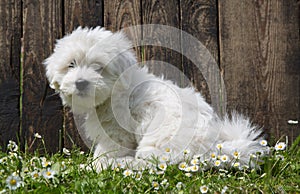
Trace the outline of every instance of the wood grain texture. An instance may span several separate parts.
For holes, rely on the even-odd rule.
[[[197,48],[197,44],[191,41],[187,36],[183,36],[182,40],[184,44],[182,50],[190,55],[188,56],[201,56],[199,60],[195,58],[196,64],[191,62],[189,58],[183,57],[183,71],[191,80],[194,86],[198,89],[208,102],[213,102],[214,109],[220,114],[224,114],[224,102],[219,95],[220,87],[219,79],[221,75],[220,74],[218,64],[219,60],[218,53],[218,41],[217,8],[216,1],[210,0],[187,0],[183,1],[180,1],[181,12],[181,20],[182,30],[188,33],[200,41],[201,43],[206,49]],[[209,61],[208,54],[205,52],[209,52],[212,56]],[[204,57],[200,55],[206,55]]]
[[[104,27],[114,32],[118,31],[122,29],[127,29],[125,28],[135,26],[141,24],[141,5],[139,0],[121,0],[123,1],[115,0],[104,0]],[[132,31],[128,30],[124,30],[130,40],[132,40],[134,45],[135,45],[135,43],[139,44],[138,41],[139,41],[139,37],[141,37],[141,28],[137,26],[136,30]],[[134,48],[136,52],[138,59],[141,59],[141,51],[139,47],[135,48]]]
[[[140,12],[141,14],[140,5],[140,1],[136,0],[121,0],[123,1],[115,0],[104,0],[104,26],[108,29],[112,31],[117,31],[123,28],[136,25],[141,24],[141,17]]]
[[[235,0],[231,1],[219,1],[220,37],[220,46],[221,66],[225,73],[225,79],[229,110],[237,109],[249,116],[269,133],[277,139],[284,135],[289,135],[290,141],[299,135],[299,130],[293,129],[286,123],[290,119],[295,119],[299,120],[300,116],[299,98],[300,94],[299,26],[299,6],[296,1],[260,1]]]
[[[42,62],[53,51],[53,44],[56,38],[61,36],[62,33],[61,28],[62,22],[61,0],[52,1],[52,0],[41,1],[33,0],[24,0],[23,5],[23,18],[24,26],[23,30],[24,46],[23,82],[23,100],[22,104],[23,108],[22,123],[22,128],[28,144],[30,145],[34,137],[34,133],[38,132],[40,134],[45,138],[47,151],[52,152],[58,151],[59,147],[59,132],[62,128],[62,107],[58,96],[53,94],[53,90],[50,90],[46,81],[44,68]],[[37,144],[34,144],[31,151],[33,151],[37,148]]]
[[[0,51],[1,55],[0,60],[0,150],[1,148],[5,149],[9,140],[19,141],[24,142],[19,135],[19,130],[20,120],[19,111],[20,103],[19,105],[20,89],[20,66],[21,44],[21,2],[17,1],[9,0],[5,0],[0,2]]]
[[[182,57],[180,53],[181,49],[181,43],[180,22],[179,14],[180,10],[179,1],[175,0],[166,1],[152,0],[147,0],[142,2],[142,23],[143,25],[142,29],[143,35],[142,35],[144,43],[152,42],[156,44],[152,45],[147,45],[142,47],[143,60],[149,68],[149,70],[158,76],[164,76],[164,78],[169,79],[182,86],[188,84],[182,83],[183,79],[182,66]],[[177,31],[173,30],[157,25],[164,25],[176,28],[179,30]],[[144,26],[148,24],[156,24],[152,27]]]
[[[79,26],[86,27],[90,27],[103,26],[103,0],[91,0],[87,1],[83,0],[64,0],[64,27],[65,33],[70,33]],[[77,127],[74,121],[73,115],[71,112],[70,108],[65,108],[64,111],[64,132],[63,130],[64,146],[67,148],[71,148],[75,145],[80,147],[82,150],[87,151],[88,149],[84,142],[82,140],[77,130]]]
[[[65,33],[69,33],[75,29],[79,26],[86,27],[91,27],[102,26],[103,24],[103,0],[88,0],[90,1],[82,0],[64,0],[64,23]]]

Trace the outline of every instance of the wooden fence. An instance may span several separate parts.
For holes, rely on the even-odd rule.
[[[74,124],[72,116],[67,108],[63,108],[57,95],[48,86],[41,63],[52,51],[55,40],[79,26],[104,26],[108,29],[115,31],[125,27],[141,24],[162,24],[172,26],[184,30],[200,40],[210,51],[218,64],[226,86],[228,111],[235,109],[251,117],[254,122],[264,127],[266,133],[276,138],[287,135],[291,140],[299,135],[299,125],[290,125],[286,122],[291,119],[300,120],[300,75],[299,0],[293,0],[156,0],[1,0],[0,7],[0,146],[4,147],[10,139],[18,141],[23,145],[32,143],[34,133],[39,133],[44,137],[47,150],[54,153],[63,147],[70,148],[74,143],[83,146]],[[190,61],[174,51],[163,48],[150,46],[143,49],[145,60],[161,60],[175,65],[188,76],[193,83],[209,101],[209,93],[205,82],[201,75]]]

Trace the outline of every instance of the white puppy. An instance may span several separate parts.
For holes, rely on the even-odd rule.
[[[231,120],[227,116],[223,119],[219,119],[212,109],[210,105],[206,103],[202,96],[192,88],[180,88],[171,82],[157,77],[149,73],[147,69],[139,67],[130,42],[121,32],[113,33],[98,27],[93,29],[79,28],[72,33],[57,41],[54,53],[45,60],[46,74],[52,88],[59,92],[64,105],[71,107],[74,114],[85,115],[84,133],[95,145],[94,155],[96,167],[100,170],[107,167],[102,158],[124,158],[145,159],[152,155],[159,157],[168,155],[173,163],[179,163],[184,157],[183,150],[189,150],[191,156],[198,154],[202,160],[208,160],[212,152],[225,155],[231,160],[237,158],[240,164],[249,165],[250,155],[265,151],[264,147],[259,144],[261,131],[251,125],[248,119],[233,113]]]

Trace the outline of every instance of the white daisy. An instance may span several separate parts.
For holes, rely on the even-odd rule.
[[[71,155],[70,151],[66,148],[63,148],[63,153],[66,155],[70,156]]]
[[[221,150],[223,147],[223,145],[221,144],[217,144],[216,147],[217,149]]]
[[[236,162],[232,164],[232,166],[237,168],[240,167],[240,163],[238,162]]]
[[[203,193],[207,193],[208,191],[208,187],[205,185],[204,185],[200,187],[200,192]]]
[[[135,179],[137,180],[141,180],[142,176],[142,172],[141,171],[137,171],[139,172],[135,173]]]
[[[43,171],[42,174],[44,178],[49,179],[54,178],[54,175],[57,173],[55,171],[50,169],[49,167],[48,169]]]
[[[240,157],[240,153],[238,151],[234,151],[233,153],[233,157],[236,159],[239,159]]]
[[[64,170],[67,168],[65,161],[62,161],[61,164],[61,169]]]
[[[220,158],[222,162],[227,162],[228,160],[228,156],[226,155],[222,155]]]
[[[22,184],[21,178],[19,176],[13,175],[9,175],[11,176],[8,176],[6,180],[7,186],[10,190],[15,190],[21,186]]]
[[[156,171],[152,168],[150,169],[149,170],[149,174],[154,174],[155,172]]]
[[[2,157],[4,158],[0,158],[0,165],[2,163],[6,163],[8,159],[6,158],[8,157]]]
[[[298,121],[296,120],[288,120],[288,124],[297,125],[298,123]]]
[[[183,152],[184,155],[187,155],[191,152],[190,151],[189,149],[185,149]]]
[[[39,133],[35,133],[34,136],[36,138],[41,139],[42,138],[40,134]]]
[[[36,179],[40,177],[40,173],[36,171],[34,171],[30,173],[32,178],[32,179]]]
[[[191,160],[191,165],[198,165],[199,163],[199,159],[197,158],[195,158]]]
[[[265,146],[267,146],[267,141],[265,140],[261,140],[260,143],[260,145]]]
[[[198,165],[194,165],[190,167],[192,172],[197,172],[199,170],[199,166]]]
[[[51,166],[51,162],[50,161],[46,161],[48,160],[44,157],[41,158],[42,163],[42,167],[46,168],[47,167]]]
[[[185,170],[186,166],[187,168],[187,163],[185,162],[181,162],[178,167],[180,170]]]
[[[216,160],[214,163],[215,166],[219,167],[221,165],[221,161],[220,160]]]
[[[217,158],[217,157],[216,153],[211,153],[210,157],[211,157],[212,160],[216,160]]]
[[[11,140],[9,140],[9,142],[7,146],[8,150],[15,152],[18,151],[18,145],[16,144],[17,143]]]
[[[184,170],[186,172],[190,172],[191,170],[191,166],[187,166]]]
[[[159,188],[159,183],[157,181],[153,181],[152,183],[152,187],[156,190],[160,189]]]
[[[124,169],[126,165],[126,161],[123,159],[117,159],[116,161],[118,169],[119,168]]]
[[[182,182],[178,182],[176,185],[177,190],[182,190],[185,186]]]
[[[167,164],[165,163],[160,163],[158,166],[159,169],[163,171],[165,171],[167,168]]]
[[[51,166],[51,162],[49,161],[42,161],[42,167],[47,168],[45,167]]]
[[[124,177],[127,177],[132,175],[133,173],[133,171],[129,169],[126,169],[123,173]]]
[[[280,150],[284,150],[286,148],[286,144],[284,142],[280,142],[275,145],[275,149],[276,151]]]
[[[163,155],[158,159],[162,162],[168,162],[170,159],[170,157],[165,155]]]

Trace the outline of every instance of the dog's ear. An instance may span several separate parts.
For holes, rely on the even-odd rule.
[[[108,68],[113,75],[122,83],[123,87],[128,89],[132,81],[134,75],[131,73],[136,71],[132,71],[137,68],[136,64],[137,62],[135,56],[131,50],[127,50],[118,54],[112,59],[108,65]]]
[[[137,60],[132,48],[133,47],[130,40],[126,36],[123,32],[117,32],[101,40],[91,48],[87,55],[91,61],[99,61],[105,65],[105,70],[111,75],[112,75],[115,80],[119,78],[126,89],[131,82],[131,78],[129,73],[131,68],[136,67]]]

